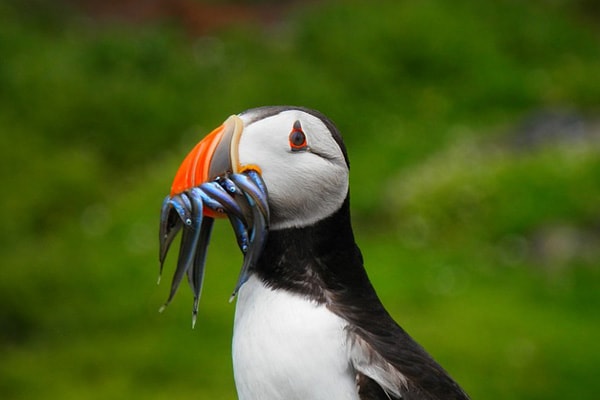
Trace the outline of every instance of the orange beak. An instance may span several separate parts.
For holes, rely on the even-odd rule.
[[[227,173],[239,173],[242,169],[239,163],[238,152],[239,141],[243,130],[243,122],[237,115],[232,115],[220,126],[214,130],[194,147],[181,164],[175,176],[171,189],[170,195],[172,197],[194,187],[198,186],[215,178],[220,175]]]
[[[229,217],[244,257],[244,263],[233,295],[249,276],[249,270],[257,261],[262,251],[268,234],[269,208],[267,201],[267,190],[259,167],[253,164],[241,165],[239,159],[239,146],[244,124],[240,117],[233,115],[196,145],[183,161],[176,174],[171,189],[170,195],[164,199],[161,210],[159,237],[160,242],[159,255],[161,270],[169,248],[178,232],[182,231],[180,251],[176,270],[172,282],[170,295],[162,310],[170,302],[186,272],[194,293],[193,321],[195,321],[204,272],[206,253],[214,220],[218,217]],[[220,182],[215,182],[216,177],[224,177]]]

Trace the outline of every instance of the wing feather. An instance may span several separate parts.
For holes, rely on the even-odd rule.
[[[358,374],[357,380],[359,384],[359,388],[363,387],[366,391],[370,382],[363,378],[368,377],[377,383],[388,397],[402,398],[402,391],[406,390],[407,384],[406,377],[376,351],[375,351],[371,345],[360,336],[350,331],[348,334],[348,345],[350,360],[351,364]],[[371,393],[374,390],[370,389]]]

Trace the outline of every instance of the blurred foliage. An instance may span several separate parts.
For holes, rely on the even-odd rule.
[[[227,224],[217,224],[208,262],[208,273],[197,329],[188,330],[191,296],[183,292],[163,315],[155,312],[167,295],[167,286],[155,286],[158,210],[180,160],[200,137],[233,113],[264,104],[297,104],[319,109],[334,120],[344,134],[352,163],[352,198],[356,234],[373,281],[389,311],[459,380],[474,398],[521,399],[593,398],[598,391],[600,276],[600,151],[597,115],[600,103],[598,8],[593,1],[427,1],[331,2],[292,7],[282,21],[269,25],[237,24],[208,36],[190,37],[174,21],[137,25],[101,22],[56,3],[38,0],[0,3],[0,176],[6,190],[0,202],[0,248],[4,257],[0,287],[0,398],[235,398],[229,355],[233,307],[227,303],[240,260]],[[584,122],[583,133],[559,124],[557,137],[524,142],[517,122],[537,109],[577,109],[577,119]]]

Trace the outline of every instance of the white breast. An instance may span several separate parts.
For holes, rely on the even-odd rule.
[[[240,400],[314,400],[323,399],[358,400],[354,371],[350,365],[347,346],[346,322],[331,312],[325,307],[283,290],[271,290],[255,277],[251,277],[242,287],[238,295],[235,317],[233,341],[233,360],[235,381]]]

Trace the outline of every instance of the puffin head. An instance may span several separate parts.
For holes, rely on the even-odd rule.
[[[238,173],[253,169],[260,173],[268,191],[268,203],[270,210],[270,226],[272,230],[310,225],[332,214],[342,205],[348,191],[349,164],[346,150],[339,132],[333,123],[320,112],[300,107],[284,106],[268,106],[248,110],[230,117],[195,147],[185,159],[176,175],[171,193],[176,194],[225,174]]]
[[[161,268],[171,243],[178,232],[183,230],[178,264],[167,305],[172,298],[186,272],[195,295],[194,316],[202,284],[206,251],[214,218],[229,217],[244,256],[244,263],[234,295],[247,278],[249,272],[260,256],[269,231],[309,226],[332,215],[341,208],[348,195],[349,161],[340,133],[332,122],[319,112],[301,107],[281,106],[270,106],[251,109],[230,117],[196,145],[183,161],[175,176],[170,193],[163,203],[160,232],[160,256]]]
[[[334,124],[321,114],[311,110],[288,107],[265,107],[246,111],[239,116],[244,124],[244,130],[240,138],[239,149],[239,160],[242,165],[256,165],[260,168],[269,194],[268,201],[271,212],[271,229],[277,229],[310,225],[332,214],[341,206],[347,194],[349,169],[346,152],[340,135]]]

